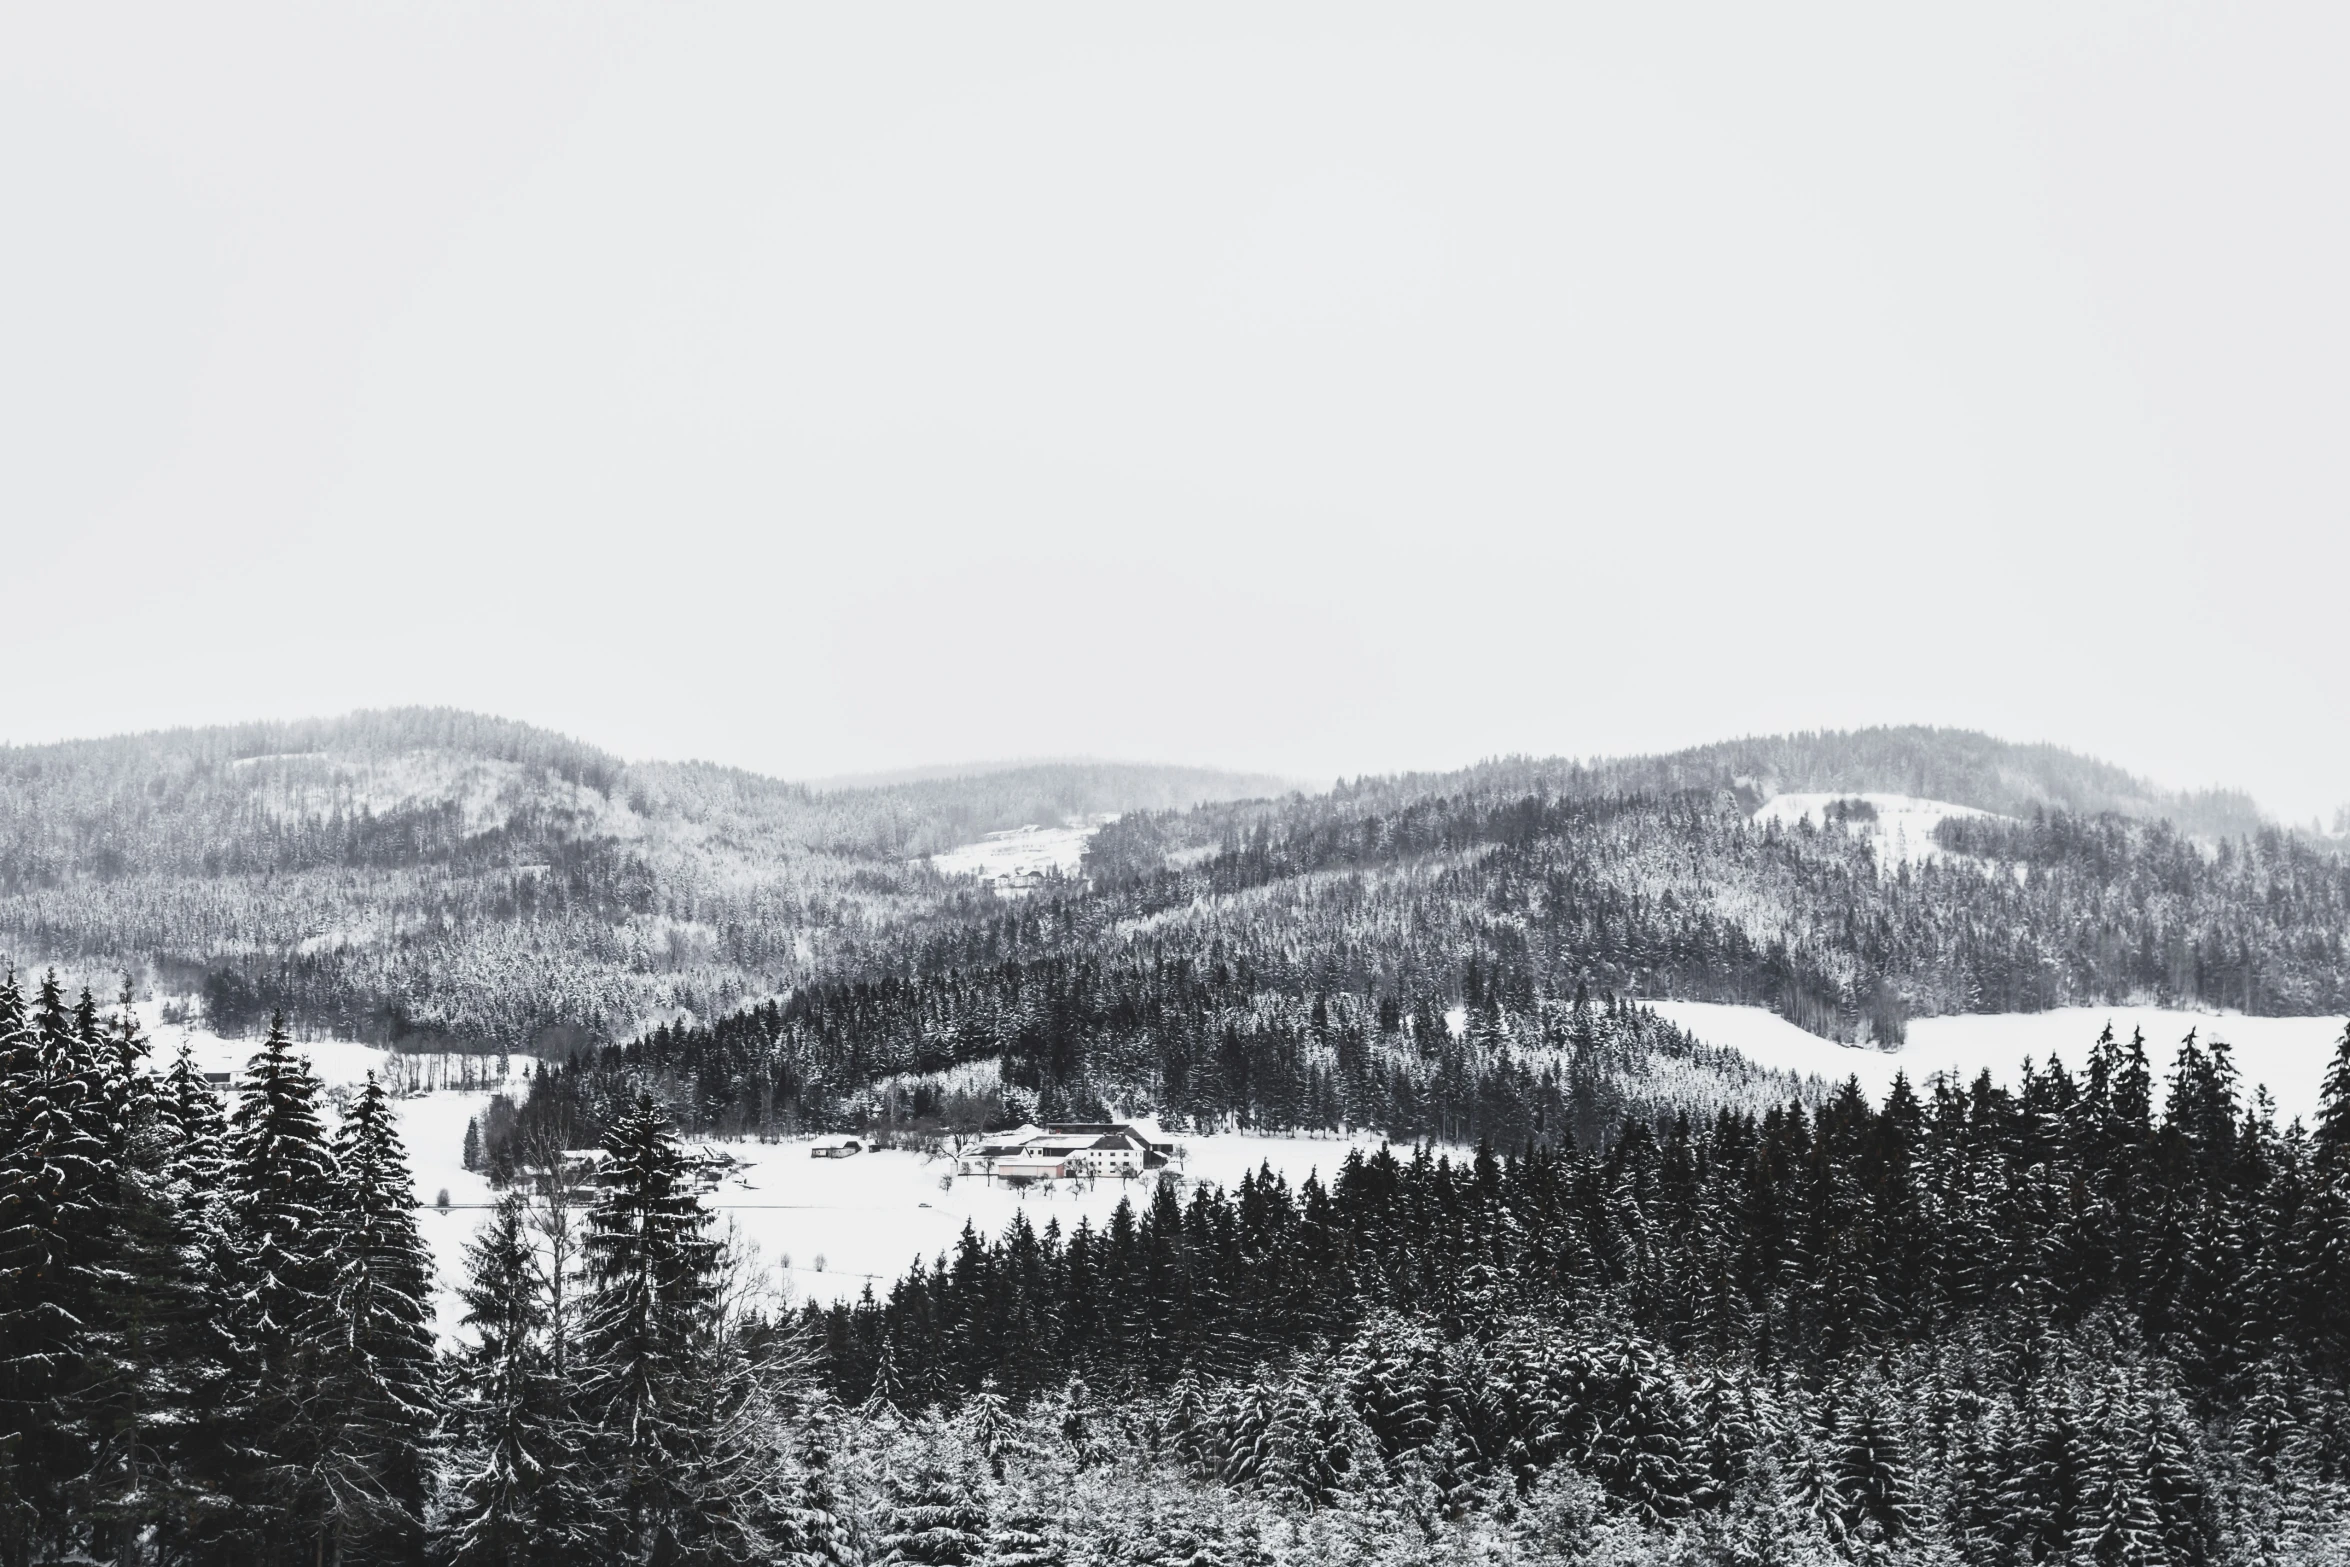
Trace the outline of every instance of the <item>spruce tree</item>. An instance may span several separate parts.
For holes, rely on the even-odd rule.
[[[2326,1069],[2321,1083],[2320,1104],[2311,1140],[2320,1166],[2338,1179],[2350,1181],[2350,1022],[2346,1026]]]
[[[391,1102],[380,1081],[370,1072],[336,1136],[332,1241],[335,1266],[333,1308],[316,1349],[329,1425],[318,1469],[331,1497],[336,1532],[344,1549],[398,1558],[414,1555],[430,1476],[430,1441],[437,1418],[432,1263],[417,1229],[413,1186]]]
[[[804,1413],[792,1446],[792,1464],[782,1505],[764,1522],[775,1567],[848,1567],[858,1559],[836,1476],[840,1446],[840,1414],[829,1398],[819,1395]]]
[[[127,981],[118,1008],[103,1029],[104,1098],[111,1179],[108,1259],[91,1303],[77,1403],[93,1449],[85,1497],[92,1553],[102,1557],[135,1554],[142,1538],[161,1545],[176,1538],[180,1522],[202,1499],[179,1478],[185,1434],[197,1426],[209,1370],[198,1320],[196,1256],[173,1187],[174,1158],[186,1139],[146,1064],[148,1048],[133,1011]]]
[[[988,1567],[1069,1567],[1070,1545],[1056,1509],[1047,1500],[1047,1491],[1032,1483],[1021,1483],[1004,1496],[998,1517],[991,1527],[984,1560]]]
[[[524,1198],[509,1194],[466,1249],[467,1280],[459,1289],[465,1338],[451,1368],[449,1495],[442,1523],[443,1549],[452,1567],[558,1567],[586,1555],[595,1546],[594,1499],[583,1472],[578,1439],[547,1345],[550,1309],[538,1267]]]
[[[115,1175],[97,1034],[67,1014],[53,972],[45,977],[30,1015],[11,978],[0,992],[0,1558],[13,1562],[69,1553],[80,1543],[75,1502],[97,1459],[81,1406],[102,1286],[112,1260]]]
[[[218,1258],[208,1285],[218,1291],[213,1313],[228,1371],[210,1417],[203,1482],[229,1504],[204,1523],[210,1545],[225,1557],[268,1562],[323,1550],[337,1506],[324,1471],[333,1414],[323,1397],[331,1375],[338,1272],[334,1211],[341,1196],[333,1153],[316,1109],[320,1086],[306,1061],[294,1055],[282,1018],[274,1018],[261,1048],[249,1061],[242,1099],[230,1120],[218,1217]]]
[[[597,1456],[611,1532],[608,1548],[632,1559],[661,1560],[692,1552],[731,1525],[735,1498],[715,1479],[727,1411],[717,1405],[720,1244],[705,1233],[710,1223],[666,1118],[649,1095],[640,1095],[603,1142],[609,1157],[585,1244],[591,1292],[581,1336],[583,1399],[597,1432]]]
[[[934,1411],[907,1445],[913,1449],[910,1459],[892,1470],[885,1480],[885,1498],[876,1539],[877,1560],[884,1565],[918,1564],[922,1567],[963,1567],[983,1561],[988,1541],[988,1518],[969,1453]]]
[[[2160,1518],[2152,1499],[2146,1469],[2147,1437],[2138,1424],[2138,1409],[2126,1391],[2110,1386],[2101,1390],[2089,1413],[2086,1453],[2070,1546],[2073,1559],[2087,1567],[2140,1567],[2166,1559]]]

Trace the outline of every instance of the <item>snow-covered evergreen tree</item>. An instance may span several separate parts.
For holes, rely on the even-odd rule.
[[[98,1037],[68,1014],[52,972],[28,1009],[11,976],[0,988],[0,1560],[30,1560],[71,1553],[80,1537],[74,1499],[96,1463],[91,1433],[78,1402],[111,1249],[115,1171]]]
[[[1907,1446],[1879,1388],[1866,1387],[1846,1399],[1831,1437],[1829,1458],[1834,1488],[1843,1506],[1846,1532],[1864,1539],[1894,1541],[1909,1536],[1916,1524],[1914,1483]]]
[[[549,1315],[525,1201],[517,1194],[504,1198],[466,1249],[466,1279],[459,1289],[466,1335],[451,1367],[444,1505],[439,1522],[442,1552],[453,1567],[555,1567],[580,1558],[595,1547],[595,1505],[563,1387],[553,1372],[546,1340]]]
[[[593,1423],[595,1460],[610,1530],[605,1549],[629,1560],[663,1561],[688,1557],[742,1528],[723,1441],[727,1419],[718,1346],[721,1250],[668,1121],[649,1095],[640,1095],[604,1138],[608,1160],[585,1244],[591,1295],[583,1321],[577,1373],[584,1410]]]
[[[318,1469],[329,1495],[342,1549],[397,1558],[415,1555],[431,1473],[430,1442],[438,1418],[431,1297],[433,1265],[417,1229],[413,1186],[390,1097],[371,1071],[336,1136],[333,1216],[334,1271],[332,1311],[314,1328],[328,1430]]]
[[[85,1497],[92,1554],[116,1558],[137,1553],[143,1540],[159,1547],[181,1535],[182,1521],[205,1500],[186,1482],[181,1462],[186,1434],[196,1428],[211,1372],[198,1319],[197,1258],[173,1183],[174,1162],[186,1137],[147,1066],[148,1049],[126,984],[116,1011],[103,1026],[104,1094],[111,1177],[109,1257],[90,1308],[78,1401],[93,1450]],[[195,1131],[217,1154],[217,1134],[208,1123]]]
[[[907,1454],[893,1464],[885,1479],[885,1497],[874,1540],[876,1562],[889,1566],[920,1563],[922,1567],[962,1567],[984,1561],[988,1543],[988,1516],[973,1457],[955,1433],[934,1413],[906,1440]]]
[[[840,1412],[827,1396],[818,1393],[801,1413],[790,1453],[791,1463],[779,1502],[763,1522],[774,1567],[848,1567],[859,1559],[845,1502],[836,1481],[842,1435]]]
[[[2342,1038],[2337,1043],[2321,1080],[2320,1105],[2312,1132],[2312,1142],[2321,1167],[2345,1179],[2350,1179],[2350,1024],[2346,1024]]]
[[[265,1561],[324,1549],[336,1507],[321,1466],[329,1452],[334,1412],[322,1398],[333,1368],[324,1355],[333,1341],[338,1272],[334,1214],[340,1197],[334,1155],[318,1113],[319,1084],[278,1020],[248,1064],[241,1100],[230,1120],[217,1220],[218,1254],[208,1286],[219,1291],[213,1315],[227,1372],[210,1415],[203,1481],[228,1504],[205,1522],[209,1546],[226,1556]]]
[[[1025,1480],[1002,1493],[990,1531],[984,1560],[988,1567],[1070,1567],[1070,1546],[1059,1510],[1050,1503],[1050,1488]]]

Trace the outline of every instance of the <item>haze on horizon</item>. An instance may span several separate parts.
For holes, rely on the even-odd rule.
[[[803,778],[1002,756],[1083,755],[1203,763],[1316,779],[1517,753],[1619,754],[1792,729],[1931,722],[2065,745],[2179,787],[2238,785],[2295,821],[2350,801],[2350,685],[2338,600],[2350,574],[2349,16],[2332,7],[1645,8],[1577,16],[1538,8],[1005,10],[242,5],[17,8],[0,17],[0,507],[10,586],[0,741],[436,702],[542,723],[628,756],[705,758]]]

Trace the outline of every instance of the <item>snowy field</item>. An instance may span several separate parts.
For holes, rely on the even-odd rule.
[[[1952,1071],[1969,1080],[1988,1067],[1996,1081],[2013,1083],[2024,1057],[2042,1063],[2054,1052],[2073,1071],[2081,1070],[2100,1031],[2110,1022],[2118,1039],[2126,1041],[2134,1028],[2143,1030],[2157,1078],[2165,1075],[2179,1042],[2191,1028],[2205,1044],[2217,1037],[2231,1046],[2247,1101],[2256,1085],[2265,1085],[2276,1103],[2279,1125],[2314,1117],[2323,1070],[2346,1023],[2340,1016],[2275,1018],[2148,1008],[2068,1008],[2028,1014],[1974,1015],[1912,1020],[1904,1048],[1888,1053],[1826,1041],[1759,1007],[1667,1001],[1648,1003],[1657,1013],[1709,1044],[1735,1049],[1761,1064],[1836,1083],[1855,1075],[1872,1098],[1881,1100],[1897,1070],[1919,1085],[1938,1071]]]
[[[1080,867],[1087,842],[1101,826],[1117,818],[1106,815],[1067,821],[1059,827],[1029,826],[988,834],[978,842],[934,854],[929,861],[936,870],[946,875],[972,875],[989,882],[1055,871],[1073,875]]]
[[[1052,1220],[1066,1233],[1083,1217],[1103,1227],[1121,1200],[1147,1203],[1156,1172],[1145,1180],[1052,1183],[1023,1189],[952,1173],[953,1161],[896,1150],[869,1152],[841,1160],[811,1158],[809,1138],[772,1143],[732,1142],[717,1145],[746,1164],[709,1199],[740,1239],[756,1245],[758,1263],[798,1301],[852,1300],[869,1281],[879,1295],[918,1258],[928,1261],[951,1249],[968,1221],[985,1240],[999,1236],[1016,1212],[1024,1211],[1039,1232]],[[1217,1136],[1182,1139],[1189,1154],[1178,1174],[1183,1181],[1230,1185],[1268,1163],[1294,1186],[1317,1168],[1327,1183],[1352,1147],[1377,1148],[1379,1138]]]
[[[1890,868],[1903,862],[1914,865],[1937,858],[1942,853],[1933,836],[1941,820],[1952,817],[1979,817],[1991,814],[1972,807],[1897,794],[1871,793],[1791,793],[1778,795],[1757,808],[1751,819],[1758,826],[1774,822],[1791,827],[1807,819],[1817,826],[1824,825],[1826,808],[1836,801],[1862,800],[1878,812],[1877,820],[1847,822],[1846,832],[1870,839],[1880,867]]]
[[[794,1301],[853,1299],[869,1281],[880,1294],[919,1257],[927,1261],[952,1248],[967,1221],[992,1240],[1022,1208],[1039,1231],[1053,1219],[1067,1232],[1083,1217],[1102,1227],[1121,1200],[1148,1201],[1148,1182],[1061,1183],[1018,1190],[977,1177],[952,1177],[953,1161],[902,1151],[869,1152],[846,1160],[815,1160],[805,1138],[765,1144],[752,1141],[716,1143],[741,1164],[708,1199],[722,1228],[754,1249],[755,1264]],[[484,1177],[462,1168],[466,1124],[485,1110],[496,1082],[470,1089],[437,1088],[396,1101],[421,1209],[418,1220],[439,1274],[436,1314],[443,1337],[454,1337],[464,1250],[498,1196]],[[1267,1163],[1296,1185],[1317,1168],[1327,1182],[1352,1146],[1375,1149],[1381,1140],[1223,1135],[1185,1139],[1181,1179],[1230,1186]],[[184,1038],[200,1070],[241,1073],[259,1043],[161,1023],[156,1007],[140,1007],[158,1072],[168,1070]],[[335,1100],[393,1059],[386,1050],[339,1040],[297,1044]],[[458,1058],[415,1056],[400,1063],[409,1075],[458,1066]],[[514,1056],[504,1087],[518,1097],[532,1061]],[[495,1075],[495,1057],[470,1059],[475,1073]],[[445,1189],[451,1206],[436,1205]]]

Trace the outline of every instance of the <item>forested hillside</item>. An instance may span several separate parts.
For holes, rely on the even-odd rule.
[[[1889,863],[1848,812],[1789,825],[1752,817],[1734,781],[1643,793],[1637,779],[1685,775],[1683,764],[1514,762],[1449,775],[1357,781],[1327,793],[1128,814],[1091,840],[1083,881],[959,924],[932,925],[896,967],[832,976],[719,1025],[672,1026],[580,1059],[554,1081],[582,1104],[611,1104],[649,1083],[689,1129],[757,1130],[860,1125],[879,1115],[937,1116],[947,1107],[915,1086],[898,1101],[869,1091],[874,1080],[991,1061],[1003,1084],[997,1100],[959,1112],[1013,1117],[1140,1107],[1199,1127],[1375,1127],[1400,1138],[1495,1136],[1511,1144],[1568,1125],[1580,1136],[1647,1101],[1663,1061],[1703,1109],[1754,1086],[1632,1005],[1644,997],[1757,1004],[1834,1040],[1891,1045],[1915,1016],[2145,1003],[2309,1016],[2350,1011],[2350,859],[2275,827],[2215,842],[2124,812],[1949,816],[1923,858]],[[1964,784],[1965,754],[1952,770],[1911,755],[1892,781]]]
[[[1605,791],[1659,793],[1729,787],[1755,798],[1790,792],[1899,793],[2019,817],[2042,811],[2168,820],[2183,832],[2212,839],[2256,834],[2267,823],[2248,794],[2217,788],[2185,792],[2163,789],[2110,764],[2047,744],[2016,744],[1967,730],[1904,726],[1730,740],[1659,757],[1597,763],[1585,769],[1587,787]]]
[[[501,720],[442,710],[396,710],[307,723],[254,725],[0,750],[0,947],[25,966],[52,962],[107,982],[123,971],[165,990],[200,993],[214,1028],[248,1033],[279,1008],[303,1031],[366,1039],[431,1038],[541,1050],[621,1035],[682,1010],[707,1016],[898,944],[932,922],[958,923],[986,901],[971,886],[931,874],[916,858],[1001,828],[1255,792],[1273,782],[1191,769],[1085,764],[1033,767],[877,789],[821,791],[708,764],[628,764],[564,737]]]

